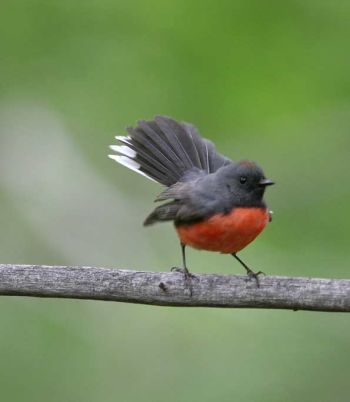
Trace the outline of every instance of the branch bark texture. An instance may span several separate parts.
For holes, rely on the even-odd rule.
[[[55,266],[0,264],[0,295],[103,300],[164,306],[246,308],[261,308],[324,311],[335,312],[350,312],[350,279],[329,279],[294,277],[260,276],[260,286],[254,281],[245,276],[206,274],[196,274],[189,285],[181,272],[153,272],[87,267]]]

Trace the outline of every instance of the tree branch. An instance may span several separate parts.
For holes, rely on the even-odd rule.
[[[0,264],[0,295],[46,297],[101,300],[167,306],[208,307],[238,307],[305,310],[343,312],[350,312],[350,279],[293,278],[289,277],[260,276],[260,287],[257,287],[256,281],[243,276],[204,274],[198,274],[192,279],[190,284],[184,280],[183,274],[176,272],[152,272],[86,267],[53,266]]]

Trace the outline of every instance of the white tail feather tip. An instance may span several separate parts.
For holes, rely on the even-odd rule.
[[[123,145],[111,145],[110,148],[114,151],[131,158],[133,158],[135,157],[137,153],[133,150],[127,146]]]
[[[128,142],[132,139],[128,136],[115,136],[115,139],[124,143],[130,143]]]
[[[130,169],[144,176],[150,180],[151,180],[155,182],[157,181],[155,180],[140,170],[140,164],[139,164],[133,160],[126,156],[120,155],[111,155],[113,154],[107,156],[110,158]]]

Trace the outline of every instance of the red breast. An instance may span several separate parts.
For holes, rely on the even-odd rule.
[[[235,208],[228,214],[217,214],[202,222],[191,224],[185,224],[177,226],[176,229],[181,242],[194,248],[225,253],[236,253],[245,247],[259,235],[269,221],[270,216],[267,208]]]

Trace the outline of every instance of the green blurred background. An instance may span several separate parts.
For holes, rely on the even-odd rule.
[[[232,158],[249,158],[258,161],[278,185],[268,190],[267,201],[275,213],[273,222],[256,242],[240,254],[253,267],[275,275],[334,277],[350,277],[349,228],[350,84],[349,73],[350,3],[346,0],[224,1],[66,1],[2,1],[0,21],[0,222],[1,226],[0,259],[1,263],[73,264],[166,271],[180,262],[180,248],[171,224],[142,229],[141,222],[153,207],[152,200],[161,188],[107,159],[108,147],[114,137],[138,119],[163,114],[194,123],[204,135],[215,141],[219,150]],[[164,308],[114,303],[1,297],[0,302],[0,384],[2,401],[244,401],[349,401],[350,321],[346,314],[276,311]],[[231,257],[189,250],[189,267],[195,272],[243,273],[241,268]]]

